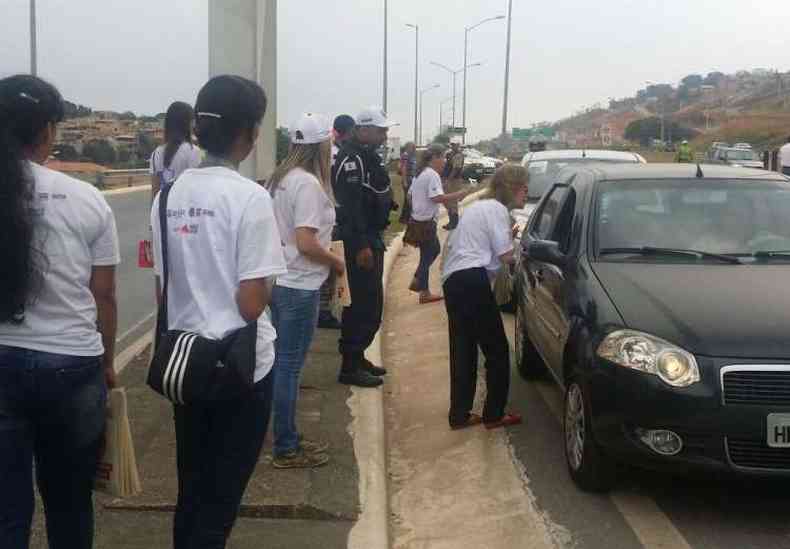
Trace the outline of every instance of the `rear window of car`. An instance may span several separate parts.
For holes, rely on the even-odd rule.
[[[530,161],[527,165],[529,173],[528,200],[539,200],[543,195],[556,182],[556,175],[563,169],[570,166],[582,166],[597,163],[638,163],[636,158],[629,160],[625,158],[621,159],[607,159],[603,160],[587,158],[565,158],[561,159],[551,159]]]

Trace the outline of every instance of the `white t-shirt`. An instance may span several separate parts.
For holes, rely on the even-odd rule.
[[[171,184],[187,169],[197,168],[201,162],[201,153],[198,147],[184,141],[174,155],[168,168],[164,164],[166,145],[159,146],[153,153],[150,160],[150,174],[155,175],[161,172],[164,180],[167,184]]]
[[[330,267],[314,262],[299,252],[296,241],[296,229],[302,227],[316,229],[319,242],[323,248],[329,249],[331,245],[332,231],[336,217],[334,204],[321,186],[318,178],[301,168],[294,168],[283,179],[274,193],[273,201],[275,214],[283,247],[288,273],[277,278],[277,285],[290,288],[306,290],[318,290],[329,275]]]
[[[427,167],[422,172],[413,182],[409,190],[409,194],[412,202],[412,211],[411,216],[416,221],[427,221],[435,219],[439,212],[439,204],[432,201],[431,199],[443,195],[444,192],[440,175],[432,167]]]
[[[502,266],[499,257],[513,250],[510,215],[506,207],[494,199],[486,199],[473,203],[465,209],[458,225],[449,238],[447,246],[447,253],[443,267],[442,280],[444,281],[457,271],[475,268],[486,268],[492,276]]]
[[[273,277],[286,273],[279,234],[268,192],[256,183],[225,167],[211,167],[185,171],[169,193],[167,210],[169,284],[168,291],[168,329],[191,331],[212,339],[220,339],[247,324],[238,310],[236,297],[241,281]],[[257,356],[254,381],[262,380],[270,370],[273,363],[276,334],[267,310],[258,321]],[[162,255],[159,219],[159,198],[158,194],[152,206],[151,221],[157,275],[161,276]]]
[[[790,143],[787,143],[781,147],[779,152],[780,158],[780,162],[782,166],[790,168]]]
[[[0,345],[14,346],[38,351],[75,356],[101,356],[104,352],[101,337],[96,328],[97,312],[96,304],[89,287],[93,266],[116,266],[120,261],[118,238],[114,216],[103,195],[91,185],[34,163],[28,163],[34,180],[35,194],[33,205],[35,220],[35,246],[42,251],[45,258],[43,286],[35,301],[25,308],[24,320],[21,324],[5,323],[0,325]]]

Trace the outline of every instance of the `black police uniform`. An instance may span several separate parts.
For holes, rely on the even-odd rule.
[[[346,265],[352,304],[343,311],[339,349],[343,357],[341,381],[355,383],[354,378],[361,371],[381,375],[384,371],[378,371],[364,360],[364,352],[370,345],[381,324],[383,309],[383,267],[385,247],[382,232],[389,224],[389,215],[394,206],[389,176],[381,158],[373,148],[350,139],[342,145],[332,169],[332,180],[337,206],[337,224],[339,237],[344,242]],[[373,267],[370,271],[359,267],[356,262],[357,252],[369,247],[373,255]]]

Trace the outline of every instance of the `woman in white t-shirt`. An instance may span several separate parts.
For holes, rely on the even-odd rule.
[[[258,461],[267,429],[271,406],[275,333],[266,311],[275,277],[286,273],[280,238],[269,194],[262,186],[238,173],[238,167],[254,148],[266,107],[266,95],[258,84],[238,76],[217,76],[203,86],[196,101],[197,138],[208,156],[200,168],[186,171],[169,189],[165,234],[160,229],[159,206],[161,192],[153,202],[151,217],[158,287],[162,288],[162,239],[167,237],[168,292],[166,329],[194,332],[211,339],[221,339],[257,320],[256,365],[254,372],[254,391],[229,400],[174,406],[179,490],[174,523],[174,548],[224,547],[237,514],[244,491]]]
[[[164,129],[165,144],[156,148],[151,157],[150,164],[152,199],[156,196],[162,187],[171,185],[185,170],[199,167],[201,160],[201,152],[192,142],[193,110],[189,104],[182,102],[174,102],[169,107],[166,113]]]
[[[307,440],[299,435],[296,425],[296,409],[301,373],[318,319],[321,286],[332,271],[341,275],[345,272],[344,259],[330,252],[332,232],[335,222],[335,206],[331,183],[331,126],[328,118],[315,114],[305,114],[290,127],[291,144],[289,153],[271,177],[269,189],[273,196],[275,214],[280,232],[289,273],[278,277],[272,296],[272,319],[278,334],[274,368],[275,377],[274,396],[274,467],[279,469],[323,466],[329,460],[326,443]]]
[[[102,194],[91,185],[44,167],[56,135],[56,124],[64,118],[63,99],[53,86],[33,76],[20,75],[0,80],[0,243],[3,265],[0,275],[0,502],[0,545],[4,548],[28,547],[34,507],[33,464],[35,460],[35,478],[43,500],[50,546],[89,549],[94,541],[92,490],[106,421],[107,390],[116,384],[113,364],[116,329],[115,268],[120,259],[114,215]]]
[[[483,423],[488,429],[521,423],[521,416],[505,411],[508,398],[510,373],[509,366],[509,349],[500,312],[490,283],[502,266],[513,262],[513,229],[509,208],[523,207],[527,191],[528,171],[520,165],[506,164],[497,170],[489,186],[489,198],[479,200],[466,208],[458,226],[450,236],[442,276],[449,326],[451,390],[449,420],[452,429],[459,429]],[[478,345],[485,357],[487,393],[482,417],[471,412],[475,397],[478,355]]]
[[[441,246],[438,238],[436,221],[440,204],[447,204],[457,203],[466,193],[462,191],[450,194],[444,194],[440,173],[444,170],[446,162],[445,149],[442,145],[432,144],[424,151],[421,160],[421,167],[408,192],[411,206],[411,223],[420,225],[419,239],[420,260],[409,290],[419,293],[419,303],[424,304],[439,301],[443,298],[430,293],[429,286],[429,269],[441,252]]]

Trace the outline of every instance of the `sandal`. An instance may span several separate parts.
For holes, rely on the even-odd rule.
[[[427,304],[437,302],[444,300],[444,296],[430,295],[421,295],[419,299],[419,303],[422,304]]]
[[[450,426],[451,430],[455,431],[479,425],[482,423],[482,418],[478,414],[470,413],[467,418],[467,420],[463,423],[458,424]]]
[[[503,417],[496,421],[492,422],[485,422],[485,429],[492,429],[509,426],[518,425],[522,423],[522,419],[521,415],[513,413],[506,413]]]

